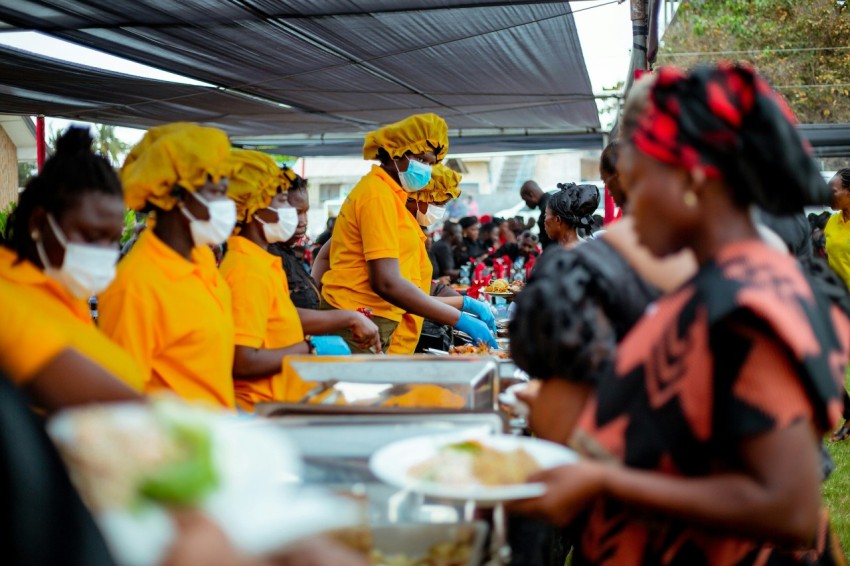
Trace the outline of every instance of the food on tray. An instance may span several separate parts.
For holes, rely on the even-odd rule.
[[[381,403],[381,406],[388,407],[415,407],[428,408],[432,407],[443,408],[463,408],[465,404],[464,398],[441,386],[431,384],[411,385],[406,391],[399,395],[392,397]]]
[[[185,505],[195,503],[218,485],[218,475],[214,466],[212,440],[205,413],[198,416],[198,411],[167,402],[154,402],[148,407],[127,407],[120,410],[110,407],[95,407],[75,410],[67,415],[68,433],[56,442],[85,503],[95,512],[117,509],[131,509],[146,501],[166,504]]]
[[[470,530],[460,531],[457,541],[437,544],[431,547],[426,555],[417,559],[406,554],[396,554],[386,555],[379,550],[373,550],[370,557],[370,563],[374,566],[468,566],[472,557],[472,547],[474,539],[474,531]]]
[[[509,288],[510,292],[515,293],[519,293],[524,288],[525,284],[524,282],[520,281],[515,281],[510,284]]]
[[[485,288],[485,292],[494,293],[505,293],[509,292],[509,288],[510,286],[508,281],[504,279],[495,279]]]
[[[453,346],[449,351],[449,355],[489,355],[497,357],[501,359],[507,359],[511,356],[508,350],[491,349],[487,344],[482,342],[476,345],[468,344],[457,346]]]
[[[452,485],[470,485],[499,486],[525,483],[528,477],[540,469],[540,466],[528,452],[522,448],[504,452],[487,446],[480,441],[470,440],[444,446],[433,456],[410,469],[409,475],[414,478],[430,482]]]

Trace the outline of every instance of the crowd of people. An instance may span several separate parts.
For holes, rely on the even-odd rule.
[[[449,150],[448,124],[436,114],[414,115],[366,134],[362,158],[374,162],[314,246],[306,245],[307,181],[261,152],[233,148],[223,131],[180,122],[150,129],[117,172],[92,150],[88,131],[72,127],[58,140],[56,152],[22,192],[0,246],[0,298],[8,318],[0,330],[0,369],[27,401],[5,394],[3,415],[20,414],[25,402],[43,413],[92,402],[139,401],[162,391],[228,411],[251,412],[258,402],[300,400],[310,386],[284,375],[283,364],[291,355],[408,354],[417,350],[427,324],[451,328],[495,348],[496,323],[490,305],[446,287],[447,283],[470,285],[492,273],[526,281],[510,323],[511,356],[535,381],[521,396],[530,407],[529,426],[537,437],[574,447],[583,457],[576,463],[543,471],[529,479],[546,484],[545,495],[510,505],[510,511],[566,527],[575,565],[836,565],[845,563],[820,497],[823,436],[839,428],[838,440],[850,435],[838,422],[850,413],[844,382],[850,350],[850,237],[850,170],[841,170],[827,185],[796,131],[793,117],[782,99],[749,67],[727,64],[690,71],[663,68],[635,84],[621,119],[619,139],[603,151],[600,172],[623,215],[599,231],[597,186],[565,182],[549,193],[530,180],[519,189],[522,200],[540,213],[537,221],[472,214],[446,220],[446,207],[459,196],[460,175],[442,164]],[[110,563],[38,424],[16,419],[16,429],[45,465],[38,509],[17,496],[4,512],[42,514],[61,507],[73,536],[60,563]],[[278,563],[353,565],[358,560],[330,544],[278,559]],[[170,563],[197,563],[212,538],[198,544],[185,526]],[[125,206],[145,218],[119,262]],[[44,551],[32,534],[17,537],[14,548],[21,561]],[[838,211],[825,222],[802,215],[805,206],[828,204]],[[3,492],[20,493],[20,475],[5,474]],[[97,325],[92,319],[91,297],[96,296]],[[233,563],[255,563],[232,552]]]

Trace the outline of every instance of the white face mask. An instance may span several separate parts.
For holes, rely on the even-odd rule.
[[[429,204],[424,214],[417,209],[416,217],[418,223],[422,226],[431,226],[443,218],[446,212],[446,205],[440,206],[432,204]]]
[[[289,206],[285,206],[280,208],[267,208],[277,213],[278,218],[278,222],[265,222],[256,215],[253,218],[263,225],[263,230],[266,241],[270,244],[272,243],[285,242],[291,239],[295,233],[298,225],[298,211],[293,207]]]
[[[58,241],[65,251],[62,265],[58,268],[53,267],[48,258],[41,237],[36,242],[36,250],[43,265],[45,274],[62,284],[73,296],[80,299],[87,298],[97,294],[102,291],[111,283],[115,276],[115,267],[119,257],[120,251],[117,246],[107,247],[69,242],[51,213],[47,213],[47,220]]]
[[[194,217],[185,206],[181,204],[181,211],[190,221],[190,229],[195,246],[218,245],[224,243],[231,234],[236,224],[237,216],[235,203],[228,198],[211,201],[207,201],[196,192],[191,194],[206,207],[209,215],[209,220],[200,220]]]

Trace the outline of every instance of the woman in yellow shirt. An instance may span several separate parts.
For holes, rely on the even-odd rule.
[[[830,217],[825,227],[824,232],[826,243],[826,249],[829,265],[842,279],[850,289],[850,169],[840,169],[829,182],[832,193],[832,208],[838,211]]]
[[[143,231],[133,248],[118,266],[116,280],[100,297],[100,324],[105,333],[127,350],[142,367],[146,392],[168,390],[185,399],[233,409],[235,402],[231,373],[234,335],[230,290],[218,272],[210,245],[222,244],[232,231],[236,219],[235,204],[226,196],[229,167],[230,144],[224,131],[188,123],[176,123],[150,129],[129,154],[120,172],[127,206],[133,210],[151,212],[153,226]]]
[[[370,308],[381,333],[382,348],[388,348],[391,336],[405,312],[453,326],[475,338],[496,346],[492,333],[482,322],[432,298],[419,288],[421,270],[419,250],[424,247],[424,236],[419,225],[406,208],[408,194],[424,189],[430,180],[432,167],[446,156],[448,145],[448,130],[445,121],[433,114],[419,114],[367,134],[362,156],[380,161],[354,188],[342,206],[330,242],[330,267],[322,279],[322,306],[326,309],[347,309]],[[361,351],[345,331],[342,335],[355,352]]]
[[[289,240],[299,224],[297,211],[288,205],[287,192],[291,184],[301,179],[290,170],[281,170],[270,156],[261,152],[234,149],[231,156],[235,172],[227,193],[236,202],[238,223],[235,235],[228,240],[228,249],[220,269],[232,292],[235,329],[235,343],[233,373],[237,401],[243,410],[252,410],[255,403],[276,400],[288,400],[281,373],[283,359],[286,355],[316,353],[350,353],[339,336],[307,338],[304,334],[323,334],[334,330],[349,329],[361,346],[380,348],[377,327],[357,311],[315,311],[296,308],[290,299],[287,279],[280,259],[267,251],[270,244]]]
[[[123,225],[124,205],[121,185],[109,162],[91,152],[92,139],[87,128],[71,127],[58,139],[55,155],[48,159],[39,175],[29,182],[9,220],[0,253],[0,279],[12,285],[16,296],[32,299],[34,317],[65,329],[71,346],[100,365],[135,390],[142,391],[141,370],[128,353],[111,341],[95,327],[89,312],[88,298],[104,289],[114,277]]]
[[[427,188],[411,194],[406,203],[407,210],[423,228],[432,226],[444,217],[446,204],[460,195],[459,185],[461,178],[460,174],[441,164],[433,166],[431,180]],[[414,354],[422,330],[423,318],[406,312],[392,336],[388,354]],[[495,320],[487,305],[460,295],[449,297],[432,297],[459,310],[474,314],[495,331]],[[420,265],[419,286],[423,292],[431,294],[433,268],[424,245],[417,250]]]

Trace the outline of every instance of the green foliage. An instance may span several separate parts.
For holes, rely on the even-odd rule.
[[[135,212],[131,210],[125,211],[123,222],[124,226],[120,242],[122,247],[128,241],[133,237],[134,233],[134,229],[136,222],[136,217]]]
[[[14,209],[16,205],[14,202],[9,204],[4,208],[0,210],[0,240],[2,240],[5,233],[8,220]]]
[[[832,0],[811,0],[804,2],[789,0],[691,0],[682,4],[664,38],[664,46],[659,52],[658,63],[689,67],[702,63],[714,63],[723,59],[747,61],[756,67],[785,97],[802,123],[850,123],[850,45],[847,40],[850,35],[850,13],[837,14]],[[700,53],[696,55],[682,55],[686,53]]]
[[[18,187],[24,187],[32,176],[36,175],[36,164],[29,162],[18,162],[17,167]]]

